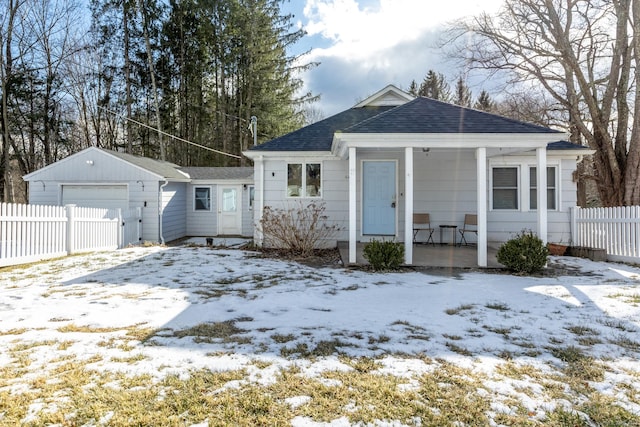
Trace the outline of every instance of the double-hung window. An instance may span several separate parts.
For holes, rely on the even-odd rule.
[[[557,205],[556,175],[556,167],[547,167],[547,210],[555,210]],[[534,210],[537,209],[537,173],[536,175],[537,167],[529,167],[530,185],[530,209]]]
[[[321,163],[289,163],[287,166],[287,197],[305,197],[309,198],[316,197],[320,197],[322,193],[321,167]]]
[[[194,187],[194,211],[211,211],[211,187]]]
[[[518,167],[494,167],[492,170],[492,191],[493,209],[516,210],[519,208],[518,201],[519,196],[518,185]]]

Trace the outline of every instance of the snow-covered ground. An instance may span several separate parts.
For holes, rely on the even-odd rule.
[[[71,257],[8,270],[0,270],[0,368],[13,362],[8,351],[18,343],[38,341],[71,342],[68,346],[33,348],[30,371],[46,370],[49,361],[67,353],[88,360],[98,353],[106,355],[92,367],[135,374],[146,373],[156,377],[202,368],[217,370],[247,368],[251,380],[265,382],[274,380],[278,370],[297,363],[308,375],[342,366],[336,354],[310,359],[299,358],[303,348],[311,352],[321,343],[330,343],[339,353],[352,357],[380,357],[387,372],[406,377],[433,369],[419,357],[443,360],[490,375],[507,359],[546,370],[563,365],[554,355],[554,348],[574,346],[595,358],[608,361],[606,379],[593,387],[615,396],[621,384],[640,393],[637,379],[640,373],[640,268],[568,257],[550,259],[568,273],[556,276],[526,277],[471,271],[450,276],[426,272],[375,273],[337,267],[314,268],[287,261],[262,258],[251,252],[189,244],[178,247],[140,247]],[[125,349],[98,344],[109,338],[123,338],[129,329],[150,330],[145,343],[132,338],[128,344],[145,357],[134,363],[113,362],[131,353]],[[232,332],[225,338],[210,334],[197,335],[192,328],[204,324],[230,327]],[[484,386],[507,395],[514,385],[490,380]],[[269,360],[269,369],[252,378],[253,360]],[[640,416],[640,405],[621,396],[621,406]],[[534,400],[526,404],[535,412],[547,403]],[[20,392],[21,378],[4,388]]]

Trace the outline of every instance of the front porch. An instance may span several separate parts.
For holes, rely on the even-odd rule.
[[[413,244],[413,266],[420,267],[453,268],[478,268],[477,247],[473,246],[432,245],[418,244]],[[501,268],[502,266],[496,261],[497,248],[488,245],[487,252],[487,268]],[[338,243],[338,248],[344,265],[349,265],[349,244],[346,240]],[[356,246],[356,264],[361,265],[368,264],[363,255],[363,250],[366,243],[362,242],[358,242]]]

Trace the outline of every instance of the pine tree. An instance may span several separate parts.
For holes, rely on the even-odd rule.
[[[446,102],[450,102],[451,98],[450,89],[445,77],[442,73],[438,73],[433,70],[429,70],[420,87],[418,94],[422,96]]]
[[[457,105],[465,107],[471,107],[472,103],[472,95],[470,90],[468,86],[461,76],[456,83],[455,99],[452,101]]]
[[[408,93],[414,96],[419,96],[418,91],[419,93],[419,89],[417,84],[415,80],[412,80],[409,86]]]
[[[486,90],[482,90],[479,96],[474,105],[476,109],[488,112],[495,112],[495,104]]]

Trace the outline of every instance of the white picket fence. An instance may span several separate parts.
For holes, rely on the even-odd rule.
[[[629,206],[627,207],[590,208],[581,208],[577,207],[572,209],[571,218],[572,245],[579,246],[605,249],[607,253],[607,260],[640,263],[640,206]]]
[[[0,203],[0,267],[58,257],[80,252],[112,250],[140,242],[142,233],[141,208],[126,210],[77,207],[73,205],[63,206],[52,206]]]

